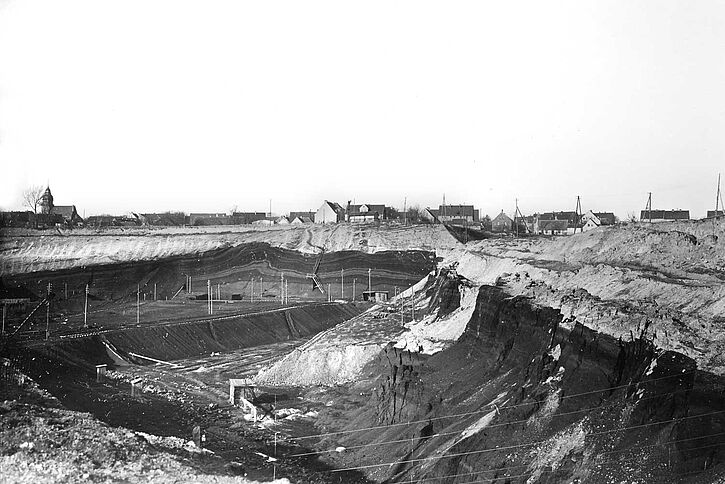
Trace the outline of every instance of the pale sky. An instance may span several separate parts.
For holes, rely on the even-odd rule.
[[[684,208],[697,217],[714,208],[718,172],[725,174],[725,4],[721,1],[437,1],[154,1],[0,0],[0,208],[21,209],[20,193],[28,184],[50,184],[57,205],[75,204],[82,215],[173,210],[226,212],[230,209],[267,211],[270,198],[274,213],[318,208],[323,199],[404,205],[438,206],[445,192],[447,203],[472,203],[494,217],[502,209],[512,215],[516,197],[523,212],[573,209],[579,194],[584,210],[613,211],[622,218],[645,207],[648,192],[653,192],[653,208]]]

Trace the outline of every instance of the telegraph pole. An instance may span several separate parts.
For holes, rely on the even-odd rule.
[[[648,218],[650,223],[652,222],[651,209],[652,211],[652,194],[650,191],[648,194],[648,199],[646,207],[646,210],[648,214]]]
[[[330,302],[332,301],[331,294],[331,285],[332,284],[328,283],[328,302]]]
[[[341,269],[341,299],[345,300],[344,299],[344,269],[345,268]]]
[[[254,279],[252,276],[251,281],[251,287],[250,302],[254,303]]]
[[[5,324],[7,309],[7,305],[5,304],[3,304],[2,311],[2,333],[4,336],[5,332]]]
[[[157,299],[157,283],[154,283],[154,301],[158,300]]]
[[[407,195],[404,199],[404,225],[407,225]]]
[[[576,229],[581,223],[582,212],[581,207],[580,196],[577,196],[576,207],[575,211],[576,215],[575,225],[574,229],[574,233],[576,233]],[[583,232],[583,228],[582,226],[580,231]]]
[[[356,294],[356,280],[354,277],[353,282],[353,289],[352,300],[355,301]]]
[[[85,292],[84,314],[84,326],[82,327],[86,328],[88,327],[87,322],[87,309],[88,301],[89,285],[87,284],[86,283]]]
[[[368,292],[371,291],[371,268],[369,268],[368,271]]]
[[[137,284],[137,316],[136,323],[139,324],[140,322],[140,284]]]
[[[725,208],[725,207],[723,207],[721,191],[720,186],[720,174],[718,174],[718,181],[716,198],[715,215],[717,217],[721,208]]]
[[[281,305],[284,305],[284,287],[285,283],[284,278],[284,273],[281,273],[280,280],[280,299]]]
[[[285,287],[285,304],[288,304],[288,281],[286,278],[284,283]]]

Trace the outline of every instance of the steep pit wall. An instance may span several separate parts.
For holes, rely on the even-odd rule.
[[[380,375],[379,379],[356,385],[350,412],[342,415],[320,414],[320,423],[328,430],[368,430],[329,437],[322,448],[347,447],[349,454],[330,457],[340,467],[364,467],[370,477],[400,481],[441,478],[441,482],[580,482],[712,482],[725,473],[725,379],[699,369],[693,360],[681,354],[656,348],[645,331],[626,342],[575,323],[568,329],[557,310],[532,305],[526,298],[507,296],[500,288],[485,286],[480,289],[475,311],[463,335],[455,345],[429,358],[390,347],[362,373]]]
[[[93,265],[64,270],[26,273],[3,277],[6,285],[27,287],[38,299],[44,294],[48,283],[52,283],[54,292],[59,296],[56,301],[60,306],[75,310],[82,310],[85,285],[89,284],[91,303],[135,301],[137,288],[150,299],[155,289],[158,300],[171,299],[182,287],[186,287],[187,275],[192,277],[192,288],[195,293],[205,294],[207,280],[219,285],[223,298],[230,298],[232,294],[238,294],[245,300],[249,299],[251,278],[256,280],[255,294],[259,297],[261,277],[265,299],[280,297],[280,275],[284,273],[290,296],[326,300],[328,296],[313,288],[311,280],[306,277],[320,261],[317,273],[326,291],[329,283],[334,298],[341,297],[341,282],[345,283],[345,298],[351,298],[355,279],[358,298],[368,284],[368,268],[372,270],[372,284],[375,289],[393,292],[396,286],[404,288],[416,283],[435,266],[435,256],[432,252],[418,251],[382,251],[374,253],[355,251],[330,252],[323,255],[309,254],[273,247],[266,243],[250,243],[227,248],[151,261],[121,262],[113,264]],[[183,298],[186,294],[182,292],[178,297]],[[69,297],[65,299],[66,289]]]
[[[224,352],[289,340],[308,337],[358,315],[366,308],[360,305],[331,303],[309,305],[253,315],[213,321],[144,326],[112,331],[91,337],[70,339],[30,351],[22,350],[27,356],[36,351],[65,363],[80,366],[92,372],[97,364],[107,364],[112,366],[128,364],[148,364],[150,361],[128,355],[132,353],[165,361],[208,355],[213,352]]]

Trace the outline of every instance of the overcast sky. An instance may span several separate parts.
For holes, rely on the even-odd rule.
[[[27,185],[50,183],[57,205],[75,204],[81,214],[165,211],[267,210],[270,198],[274,213],[318,208],[323,199],[404,205],[438,206],[445,192],[447,203],[472,203],[493,216],[502,209],[512,215],[516,197],[523,212],[573,209],[580,194],[584,210],[613,211],[622,218],[645,207],[648,192],[653,192],[653,208],[685,208],[695,217],[714,207],[718,172],[725,172],[725,1],[477,1],[473,2],[215,1],[0,0],[0,208],[19,209],[21,192]]]

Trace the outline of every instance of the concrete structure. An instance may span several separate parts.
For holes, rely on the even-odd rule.
[[[507,215],[502,210],[500,214],[495,217],[492,221],[492,226],[491,228],[492,232],[510,232],[513,228],[513,220]]]
[[[362,291],[362,297],[364,301],[381,302],[388,301],[389,297],[389,291],[370,290],[372,291]]]
[[[314,222],[318,224],[334,223],[345,222],[345,211],[339,204],[325,200],[315,214]]]
[[[690,220],[689,210],[656,210],[652,210],[642,210],[640,216],[640,221],[645,222],[662,222],[682,220]]]

